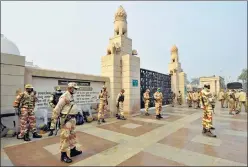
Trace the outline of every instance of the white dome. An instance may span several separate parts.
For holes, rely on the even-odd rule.
[[[2,34],[1,35],[1,53],[12,54],[12,55],[16,55],[20,56],[20,52],[18,48],[13,42],[9,40]]]

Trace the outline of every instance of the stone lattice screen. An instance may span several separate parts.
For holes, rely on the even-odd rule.
[[[150,107],[154,107],[154,105],[153,94],[156,92],[157,88],[161,88],[161,92],[163,93],[164,97],[163,101],[163,105],[170,104],[171,102],[171,76],[169,75],[156,72],[140,68],[140,85],[141,91],[140,89],[141,97],[141,108],[144,108],[143,95],[143,93],[147,90],[145,89],[150,89],[150,97],[152,98],[150,102]]]

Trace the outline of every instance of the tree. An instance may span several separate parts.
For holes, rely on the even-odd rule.
[[[247,69],[243,69],[241,73],[238,77],[238,80],[241,80],[243,84],[246,83],[247,83]]]
[[[200,78],[192,78],[190,84],[195,85],[199,85],[200,80],[198,79]]]

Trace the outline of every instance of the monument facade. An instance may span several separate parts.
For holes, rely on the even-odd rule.
[[[114,31],[113,36],[109,40],[109,44],[107,48],[107,52],[106,55],[102,56],[101,61],[101,76],[109,77],[110,81],[110,99],[111,103],[110,110],[115,112],[116,108],[116,98],[121,89],[125,89],[125,93],[124,110],[125,115],[131,115],[140,112],[140,59],[137,55],[137,51],[132,49],[132,40],[128,36],[127,17],[127,13],[121,5],[115,14],[114,23]]]

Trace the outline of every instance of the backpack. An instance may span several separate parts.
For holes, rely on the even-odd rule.
[[[76,125],[80,125],[84,124],[84,119],[83,115],[79,112],[78,113],[76,116]]]
[[[91,115],[89,111],[83,111],[83,117],[85,122],[89,123],[93,121],[93,117]]]

